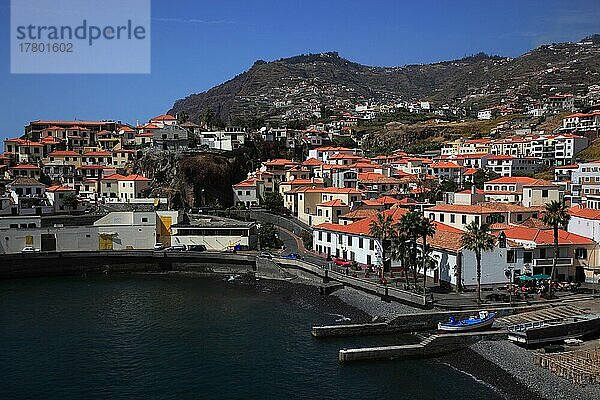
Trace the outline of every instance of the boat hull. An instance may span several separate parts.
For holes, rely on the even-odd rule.
[[[458,323],[457,324],[443,323],[442,322],[438,323],[438,330],[442,331],[451,332],[463,332],[479,330],[486,328],[488,328],[492,326],[494,322],[494,316],[492,316],[480,322],[462,325]]]

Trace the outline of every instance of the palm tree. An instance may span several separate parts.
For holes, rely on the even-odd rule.
[[[568,207],[564,201],[558,201],[554,200],[545,204],[545,212],[541,220],[547,225],[553,227],[554,241],[554,250],[552,267],[550,277],[550,294],[552,294],[552,289],[556,267],[559,256],[559,227],[565,227],[568,223],[570,219],[570,216],[568,212]]]
[[[475,253],[477,266],[476,272],[477,276],[477,303],[481,304],[481,258],[483,252],[493,250],[495,243],[495,237],[490,232],[489,226],[485,224],[479,225],[477,221],[473,221],[465,226],[465,231],[462,235],[461,241],[464,248]]]
[[[422,257],[423,279],[423,293],[425,293],[426,283],[426,274],[428,258],[429,249],[427,243],[427,237],[433,237],[435,233],[436,227],[432,220],[429,219],[420,215],[418,220],[416,229],[422,240]]]
[[[386,261],[387,240],[395,236],[396,234],[395,226],[393,218],[390,214],[387,215],[383,212],[379,212],[375,220],[371,222],[369,229],[371,235],[379,239],[381,243],[382,253],[382,267],[385,272]]]
[[[411,211],[402,216],[400,223],[401,231],[405,232],[409,239],[411,246],[409,249],[409,263],[412,269],[413,275],[413,280],[416,285],[417,279],[417,269],[418,271],[417,262],[416,244],[419,234],[418,227],[422,216],[419,212],[415,211]]]
[[[407,244],[408,236],[405,232],[400,230],[400,224],[396,224],[397,231],[395,236],[391,244],[390,253],[392,259],[400,261],[403,268],[405,272],[405,279],[407,286],[409,283],[408,268],[409,270],[408,259],[409,258],[408,251],[409,249]]]

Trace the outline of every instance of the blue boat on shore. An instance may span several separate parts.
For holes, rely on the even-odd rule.
[[[448,322],[438,322],[438,330],[442,331],[463,332],[478,330],[492,326],[495,318],[495,313],[490,313],[487,311],[480,311],[477,316],[472,316],[466,319],[458,320],[451,316]]]

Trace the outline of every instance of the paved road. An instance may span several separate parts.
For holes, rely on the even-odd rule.
[[[319,265],[323,265],[327,262],[324,258],[316,256],[313,254],[305,252],[299,249],[298,242],[300,239],[291,234],[290,232],[279,227],[277,227],[278,231],[278,235],[285,245],[285,249],[284,254],[295,253],[301,254],[306,261]]]

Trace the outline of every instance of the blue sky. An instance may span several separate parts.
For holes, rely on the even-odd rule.
[[[190,93],[204,91],[246,70],[258,59],[271,60],[308,52],[338,51],[341,56],[363,64],[386,66],[422,63],[458,58],[482,51],[497,55],[517,56],[541,44],[565,41],[575,41],[600,30],[600,0],[571,0],[563,1],[541,0],[468,1],[332,0],[273,1],[269,0],[237,1],[152,0],[152,73],[144,75],[10,75],[9,40],[10,12],[8,0],[0,2],[0,40],[3,44],[0,51],[0,138],[19,136],[28,121],[38,119],[115,119],[133,123],[166,112],[175,100]]]

